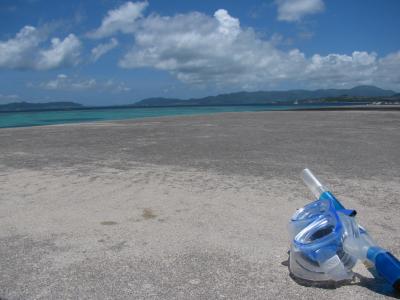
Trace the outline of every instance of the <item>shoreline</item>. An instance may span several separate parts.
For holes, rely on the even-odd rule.
[[[343,106],[327,107],[323,107],[312,109],[314,108],[306,109],[296,109],[299,111],[351,111],[399,111],[400,109],[400,105],[364,105],[362,106]]]
[[[353,106],[332,106],[312,108],[291,108],[279,110],[268,110],[246,111],[228,111],[199,113],[187,114],[176,114],[156,116],[144,116],[121,119],[92,120],[72,122],[49,124],[35,124],[11,126],[6,126],[0,127],[0,130],[4,129],[37,127],[52,126],[73,125],[99,123],[115,122],[135,120],[139,120],[157,118],[163,118],[193,116],[209,115],[231,113],[238,113],[261,112],[290,112],[325,111],[400,111],[400,105],[355,105]],[[25,112],[21,111],[16,112],[1,112],[4,113],[39,113],[43,111],[29,111]],[[70,110],[52,110],[51,112],[70,112]],[[192,106],[202,108],[209,106]],[[158,107],[147,107],[150,108],[160,108]],[[170,107],[162,107],[165,108],[172,108]],[[42,112],[49,112],[46,110]]]

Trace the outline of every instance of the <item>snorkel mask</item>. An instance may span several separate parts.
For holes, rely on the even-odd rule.
[[[356,211],[347,209],[336,199],[334,195],[325,188],[307,168],[302,173],[303,180],[318,200],[311,203],[296,211],[289,224],[289,232],[291,240],[289,269],[295,278],[313,282],[320,282],[331,281],[335,282],[352,279],[353,275],[352,269],[358,260],[369,263],[374,266],[378,274],[386,279],[395,289],[400,290],[400,262],[391,254],[374,243],[364,228],[359,225],[355,219]]]

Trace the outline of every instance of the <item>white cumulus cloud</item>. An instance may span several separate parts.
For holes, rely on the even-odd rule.
[[[49,49],[41,50],[39,53],[39,59],[37,62],[37,69],[51,69],[56,68],[61,66],[65,66],[76,65],[79,59],[81,44],[78,38],[73,34],[69,34],[63,41],[58,38],[53,38],[51,41],[51,46]]]
[[[32,54],[32,49],[36,49],[41,41],[43,41],[43,38],[39,32],[35,27],[29,26],[25,26],[17,33],[15,37],[10,39],[6,41],[0,41],[0,67],[7,68],[32,68],[35,62],[33,52]]]
[[[110,36],[118,32],[126,33],[130,33],[134,31],[136,26],[135,21],[141,17],[142,17],[142,13],[149,4],[146,2],[127,2],[115,9],[108,12],[106,17],[103,18],[102,22],[100,27],[93,32],[89,33],[89,37],[94,38],[102,38]]]
[[[63,74],[59,74],[56,79],[54,79],[44,82],[41,83],[40,86],[41,87],[48,90],[86,90],[95,88],[97,85],[97,83],[95,79],[80,80],[76,80],[70,79],[67,75]]]
[[[299,21],[305,16],[311,14],[315,14],[324,11],[324,4],[323,0],[275,0],[278,8],[278,20],[286,21],[290,22]]]
[[[168,71],[177,76],[182,81],[201,84],[206,83],[224,84],[229,83],[240,84],[242,87],[287,78],[291,74],[304,68],[305,62],[304,54],[297,50],[290,51],[286,53],[277,49],[273,43],[259,39],[254,31],[250,29],[242,29],[238,19],[230,16],[226,10],[217,10],[213,18],[197,12],[167,17],[152,15],[142,20],[135,32],[135,43],[132,49],[120,60],[119,65],[124,68],[151,67]]]
[[[131,90],[124,82],[116,82],[110,79],[106,81],[99,81],[93,78],[84,79],[75,77],[71,78],[64,74],[58,74],[56,78],[40,83],[38,86],[43,89],[50,90],[76,91],[94,90],[98,91],[119,92],[127,92]]]
[[[73,34],[69,34],[65,39],[53,38],[51,41],[51,45],[48,49],[43,47],[44,42],[47,40],[47,36],[35,27],[31,26],[25,26],[17,33],[15,37],[4,41],[0,41],[0,68],[19,69],[27,69],[44,70],[73,65],[78,64],[81,47],[81,43],[77,37]]]
[[[104,55],[113,49],[118,46],[118,42],[115,38],[111,38],[109,42],[107,43],[102,43],[98,45],[91,50],[91,57],[92,61],[97,61],[100,57]]]
[[[238,19],[232,17],[224,10],[218,10],[212,18],[197,12],[167,17],[152,15],[142,20],[135,32],[135,43],[133,47],[120,61],[119,65],[124,68],[149,67],[170,71],[183,81],[198,83],[206,81],[212,81],[216,83],[225,82],[251,81],[260,74],[250,72],[249,66],[252,70],[258,69],[264,73],[263,80],[277,68],[274,64],[275,58],[285,54],[278,51],[268,42],[264,42],[258,39],[252,30],[241,30]]]
[[[137,21],[134,32],[134,42],[131,48],[119,61],[119,66],[123,68],[132,68],[149,67],[170,72],[183,82],[204,85],[233,85],[239,89],[247,89],[270,88],[284,83],[307,88],[312,87],[350,87],[360,84],[375,84],[384,87],[396,88],[399,84],[400,65],[400,53],[394,53],[384,57],[379,57],[375,52],[355,51],[350,54],[341,54],[333,53],[326,55],[316,54],[308,57],[298,49],[281,50],[272,36],[270,40],[261,38],[250,28],[242,28],[238,19],[230,15],[226,10],[220,9],[212,16],[194,12],[172,16],[163,16],[152,14]]]

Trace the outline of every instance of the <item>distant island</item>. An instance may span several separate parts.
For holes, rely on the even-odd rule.
[[[100,107],[86,106],[73,102],[51,102],[41,103],[19,102],[5,104],[0,106],[0,112],[36,111],[51,110],[69,110],[86,109],[109,108],[155,107],[186,106],[216,106],[239,105],[296,105],[319,104],[332,104],[332,105],[344,103],[363,104],[400,104],[400,94],[391,90],[387,90],[372,86],[363,85],[348,89],[329,89],[307,90],[269,91],[264,91],[248,92],[244,91],[200,98],[183,99],[158,97],[144,99],[132,104],[116,106],[104,106]]]
[[[168,106],[191,105],[244,105],[267,104],[297,104],[336,102],[374,102],[389,98],[397,95],[393,90],[386,90],[373,86],[358,86],[350,89],[330,89],[308,90],[269,91],[244,92],[244,91],[200,98],[186,99],[188,100],[169,98],[148,98],[135,103],[136,106]],[[398,93],[396,98],[400,98]]]

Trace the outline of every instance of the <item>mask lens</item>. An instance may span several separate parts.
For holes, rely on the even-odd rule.
[[[320,229],[312,234],[309,239],[311,240],[309,241],[314,241],[322,238],[332,233],[334,229],[334,226],[332,225],[327,225],[329,226]]]
[[[314,244],[317,246],[318,243],[324,243],[331,238],[335,238],[336,218],[330,214],[326,214],[321,216],[314,221],[298,233],[294,238],[296,242],[305,245],[310,244]]]

